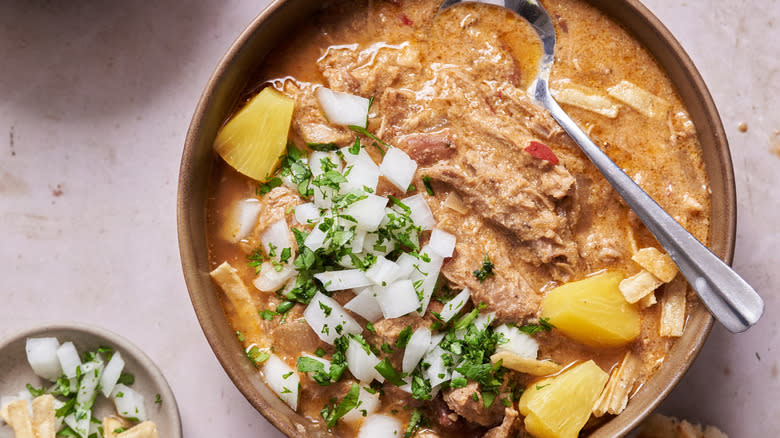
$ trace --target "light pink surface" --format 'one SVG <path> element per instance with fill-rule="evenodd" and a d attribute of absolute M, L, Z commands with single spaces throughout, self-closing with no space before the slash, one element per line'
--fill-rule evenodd
<path fill-rule="evenodd" d="M 176 179 L 184 136 L 197 99 L 216 63 L 244 26 L 267 4 L 267 0 L 202 1 L 188 4 L 167 0 L 162 2 L 0 1 L 0 284 L 0 337 L 41 322 L 71 319 L 97 324 L 122 334 L 147 352 L 163 370 L 179 401 L 185 436 L 280 436 L 245 400 L 228 379 L 205 341 L 187 296 L 179 261 L 175 221 Z M 664 405 L 662 411 L 718 425 L 733 437 L 780 436 L 780 386 L 777 375 L 779 337 L 777 331 L 780 237 L 777 217 L 780 212 L 780 156 L 770 153 L 771 144 L 780 144 L 780 6 L 774 1 L 671 2 L 647 0 L 646 4 L 667 24 L 697 64 L 717 103 L 730 140 L 736 175 L 739 209 L 735 267 L 762 293 L 768 306 L 763 320 L 749 332 L 735 337 L 716 327 L 700 358 Z M 740 121 L 748 122 L 748 133 L 736 130 Z"/>

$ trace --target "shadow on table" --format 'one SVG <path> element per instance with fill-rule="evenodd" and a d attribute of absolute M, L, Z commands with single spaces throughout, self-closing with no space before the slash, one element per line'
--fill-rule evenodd
<path fill-rule="evenodd" d="M 0 2 L 0 56 L 3 60 L 0 70 L 0 99 L 12 112 L 25 111 L 34 112 L 45 118 L 63 121 L 111 117 L 130 111 L 141 112 L 137 109 L 164 95 L 165 89 L 185 81 L 193 63 L 193 52 L 205 38 L 211 37 L 209 22 L 222 6 L 221 2 L 181 2 L 173 0 L 149 1 L 86 1 L 11 0 Z"/>

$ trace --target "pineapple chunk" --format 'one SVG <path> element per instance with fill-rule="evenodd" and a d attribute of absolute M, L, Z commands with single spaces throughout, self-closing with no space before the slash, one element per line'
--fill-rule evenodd
<path fill-rule="evenodd" d="M 600 347 L 615 347 L 624 345 L 632 341 L 640 334 L 640 317 L 636 308 L 625 300 L 618 287 L 624 275 L 616 272 L 606 272 L 582 280 L 568 283 L 551 290 L 543 299 L 541 309 L 541 316 L 549 319 L 554 326 L 569 338 L 589 346 Z"/>
<path fill-rule="evenodd" d="M 227 122 L 218 133 L 214 146 L 217 153 L 231 166 L 244 175 L 259 181 L 265 180 L 277 166 L 280 157 L 285 149 L 295 101 L 270 87 L 266 87 Z"/>
<path fill-rule="evenodd" d="M 518 403 L 518 409 L 525 417 L 525 426 L 527 431 L 536 438 L 576 438 L 590 416 L 593 407 L 610 376 L 590 359 L 589 361 L 573 366 L 557 376 L 546 378 L 532 384 L 525 390 Z"/>

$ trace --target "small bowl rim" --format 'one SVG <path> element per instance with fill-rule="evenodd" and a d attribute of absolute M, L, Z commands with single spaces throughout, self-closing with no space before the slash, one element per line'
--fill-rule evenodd
<path fill-rule="evenodd" d="M 191 208 L 189 164 L 193 158 L 204 119 L 214 101 L 217 89 L 225 83 L 229 71 L 237 63 L 242 51 L 262 26 L 286 5 L 294 4 L 297 0 L 274 0 L 260 12 L 240 34 L 223 55 L 208 80 L 194 112 L 187 134 L 181 162 L 177 200 L 177 217 L 180 252 L 185 280 L 195 312 L 205 336 L 218 360 L 238 389 L 256 409 L 280 431 L 291 437 L 300 433 L 285 414 L 276 409 L 257 392 L 257 387 L 245 378 L 247 367 L 235 365 L 232 355 L 233 351 L 223 344 L 217 332 L 216 322 L 212 320 L 196 287 L 203 279 L 203 272 L 198 271 L 197 256 L 193 248 L 193 230 L 187 216 Z M 721 168 L 707 171 L 708 175 L 718 169 L 723 179 L 722 190 L 723 201 L 722 230 L 725 236 L 717 236 L 721 246 L 715 251 L 726 263 L 732 264 L 736 235 L 736 188 L 728 140 L 713 99 L 700 73 L 680 43 L 655 15 L 638 0 L 619 0 L 615 8 L 623 7 L 643 20 L 646 27 L 652 29 L 674 59 L 670 61 L 680 65 L 683 74 L 691 84 L 696 100 L 700 102 L 713 136 L 715 160 Z M 705 343 L 712 328 L 714 319 L 704 308 L 705 315 L 698 322 L 698 329 L 691 337 L 684 350 L 673 356 L 671 350 L 664 360 L 673 359 L 679 366 L 664 374 L 667 379 L 653 393 L 647 393 L 649 402 L 642 406 L 633 406 L 630 418 L 623 413 L 600 426 L 590 436 L 600 438 L 623 436 L 632 430 L 669 395 L 685 374 Z M 607 15 L 623 27 L 625 26 L 601 6 L 610 0 L 583 0 Z M 659 371 L 643 385 L 655 384 Z M 644 41 L 640 41 L 660 64 L 660 59 L 647 46 Z M 634 37 L 639 39 L 631 29 L 626 29 Z M 678 338 L 674 346 L 681 344 Z M 671 76 L 664 66 L 660 67 Z"/>
<path fill-rule="evenodd" d="M 181 438 L 183 434 L 182 429 L 181 416 L 175 395 L 163 373 L 152 359 L 139 347 L 126 338 L 108 329 L 87 323 L 72 321 L 57 321 L 29 327 L 16 331 L 0 339 L 0 352 L 12 344 L 27 338 L 39 336 L 52 336 L 55 331 L 67 331 L 83 333 L 91 337 L 105 342 L 128 357 L 132 357 L 149 376 L 151 384 L 160 391 L 160 396 L 163 401 L 163 409 L 166 416 L 165 420 L 172 426 L 175 434 L 172 438 Z M 134 374 L 138 374 L 136 370 Z"/>

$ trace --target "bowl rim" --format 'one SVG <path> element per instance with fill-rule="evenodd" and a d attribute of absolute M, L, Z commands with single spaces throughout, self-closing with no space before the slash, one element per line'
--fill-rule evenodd
<path fill-rule="evenodd" d="M 189 295 L 202 330 L 216 357 L 237 388 L 256 409 L 279 430 L 291 437 L 300 433 L 288 419 L 257 393 L 257 388 L 244 377 L 244 368 L 234 366 L 231 355 L 233 351 L 221 342 L 215 321 L 208 316 L 202 299 L 198 294 L 197 283 L 201 282 L 203 273 L 198 272 L 198 257 L 194 250 L 193 242 L 197 233 L 206 230 L 194 228 L 186 216 L 193 206 L 189 196 L 191 185 L 189 166 L 194 156 L 204 118 L 214 101 L 217 90 L 226 83 L 228 73 L 237 62 L 243 49 L 268 20 L 285 6 L 296 2 L 292 0 L 273 0 L 244 29 L 219 60 L 200 97 L 187 132 L 180 168 L 177 198 L 177 227 L 182 267 Z M 708 120 L 715 147 L 712 153 L 716 154 L 715 162 L 720 164 L 719 172 L 723 179 L 722 191 L 724 210 L 721 218 L 724 235 L 717 238 L 722 239 L 718 254 L 729 265 L 733 261 L 736 233 L 736 189 L 732 162 L 727 137 L 713 99 L 700 73 L 680 43 L 655 15 L 638 0 L 620 0 L 614 4 L 622 3 L 629 13 L 641 18 L 647 28 L 651 29 L 673 57 L 672 62 L 677 63 L 688 81 Z M 650 400 L 645 405 L 637 407 L 635 402 L 631 418 L 622 415 L 611 419 L 594 431 L 591 436 L 602 438 L 625 435 L 631 431 L 667 397 L 687 371 L 703 346 L 713 326 L 713 316 L 705 311 L 697 331 L 684 351 L 675 357 L 678 366 L 668 373 L 666 381 L 654 391 L 645 393 Z M 615 0 L 583 0 L 617 22 L 635 38 L 636 34 L 626 27 L 601 6 Z M 658 57 L 643 43 L 647 51 L 660 63 Z M 669 360 L 672 355 L 671 351 L 664 360 Z M 697 134 L 701 136 L 700 128 L 697 124 Z M 646 385 L 660 372 L 656 372 Z"/>

